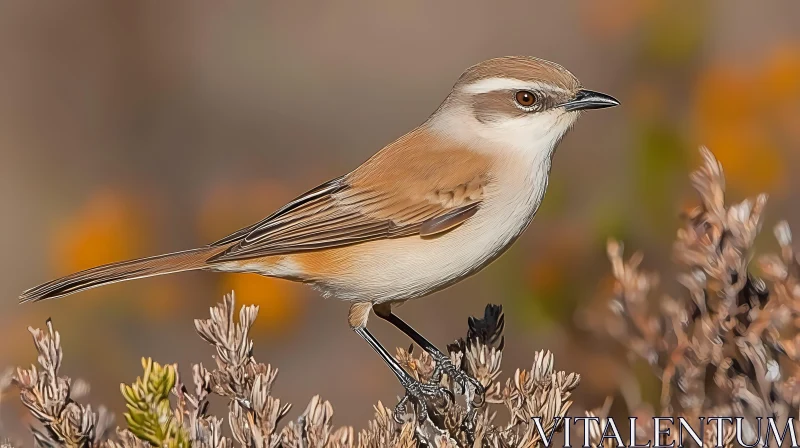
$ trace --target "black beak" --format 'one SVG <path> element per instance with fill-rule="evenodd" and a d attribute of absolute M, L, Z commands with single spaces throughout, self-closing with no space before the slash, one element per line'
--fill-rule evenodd
<path fill-rule="evenodd" d="M 591 109 L 597 109 L 616 106 L 620 104 L 615 98 L 605 94 L 593 91 L 581 89 L 573 99 L 559 105 L 563 106 L 566 111 L 571 111 Z"/>

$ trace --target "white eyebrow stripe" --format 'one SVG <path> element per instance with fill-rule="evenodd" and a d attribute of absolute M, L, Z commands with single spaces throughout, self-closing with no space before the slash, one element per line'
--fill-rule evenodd
<path fill-rule="evenodd" d="M 465 92 L 473 94 L 480 94 L 500 90 L 545 90 L 560 93 L 569 93 L 567 90 L 553 85 L 535 81 L 524 81 L 517 79 L 495 77 L 484 79 L 468 85 L 463 88 Z"/>

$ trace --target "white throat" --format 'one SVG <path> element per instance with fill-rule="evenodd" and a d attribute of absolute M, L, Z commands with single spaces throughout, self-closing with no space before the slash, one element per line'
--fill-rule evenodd
<path fill-rule="evenodd" d="M 431 117 L 426 125 L 432 130 L 448 138 L 452 139 L 479 151 L 488 151 L 501 158 L 506 156 L 519 162 L 520 158 L 533 163 L 549 162 L 554 150 L 564 135 L 571 127 L 578 117 L 578 113 L 566 112 L 557 109 L 513 118 L 500 119 L 492 122 L 479 122 L 466 105 L 451 105 L 446 109 Z"/>

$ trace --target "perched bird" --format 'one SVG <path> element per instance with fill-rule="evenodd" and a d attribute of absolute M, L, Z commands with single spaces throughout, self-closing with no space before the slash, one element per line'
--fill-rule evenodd
<path fill-rule="evenodd" d="M 544 196 L 555 148 L 583 110 L 610 107 L 620 104 L 611 96 L 584 89 L 574 75 L 556 63 L 530 57 L 502 57 L 485 61 L 466 69 L 442 104 L 424 123 L 388 145 L 351 172 L 308 191 L 259 222 L 201 248 L 100 266 L 60 278 L 23 292 L 20 302 L 46 300 L 121 281 L 192 270 L 252 273 L 307 283 L 329 296 L 350 302 L 349 325 L 384 359 L 415 403 L 449 394 L 436 384 L 422 384 L 411 377 L 365 328 L 371 311 L 396 326 L 435 358 L 438 374 L 446 373 L 458 382 L 466 393 L 470 384 L 478 397 L 484 393 L 481 384 L 454 367 L 449 358 L 392 312 L 393 305 L 433 293 L 476 273 L 503 253 L 531 222 Z"/>

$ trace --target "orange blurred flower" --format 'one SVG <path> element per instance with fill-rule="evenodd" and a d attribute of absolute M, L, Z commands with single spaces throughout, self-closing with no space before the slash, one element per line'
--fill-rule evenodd
<path fill-rule="evenodd" d="M 137 198 L 123 191 L 104 189 L 93 194 L 85 204 L 57 225 L 52 238 L 51 258 L 54 269 L 60 273 L 68 273 L 111 262 L 119 261 L 143 255 L 151 236 L 145 217 L 146 211 Z"/>
<path fill-rule="evenodd" d="M 291 328 L 305 311 L 306 301 L 300 291 L 301 285 L 285 280 L 266 277 L 255 274 L 221 274 L 220 278 L 218 295 L 223 295 L 234 291 L 236 296 L 248 303 L 252 303 L 259 306 L 259 318 L 251 331 L 255 334 L 280 334 Z"/>
<path fill-rule="evenodd" d="M 771 113 L 776 127 L 789 138 L 790 144 L 794 146 L 800 145 L 800 48 L 787 46 L 776 49 L 773 57 L 769 60 L 764 72 L 763 81 L 764 97 L 770 99 Z"/>
<path fill-rule="evenodd" d="M 695 91 L 695 110 L 703 126 L 716 127 L 749 121 L 756 117 L 756 109 L 758 105 L 758 92 L 754 89 L 756 80 L 751 75 L 737 66 L 722 64 L 710 67 L 700 74 Z"/>
<path fill-rule="evenodd" d="M 697 139 L 713 151 L 724 166 L 731 185 L 752 192 L 763 191 L 778 192 L 786 187 L 786 173 L 779 148 L 783 146 L 782 139 L 797 137 L 791 130 L 799 120 L 800 109 L 797 105 L 800 100 L 800 57 L 797 49 L 777 49 L 761 64 L 754 64 L 744 67 L 723 63 L 719 63 L 709 68 L 699 77 L 695 90 L 694 113 L 694 127 Z"/>
<path fill-rule="evenodd" d="M 214 241 L 242 227 L 259 221 L 291 199 L 288 190 L 275 183 L 262 181 L 221 184 L 213 188 L 203 202 L 198 220 L 198 232 L 203 240 Z M 305 302 L 301 292 L 301 286 L 285 280 L 269 278 L 253 274 L 214 274 L 220 276 L 218 294 L 226 294 L 233 290 L 237 296 L 260 307 L 259 318 L 253 330 L 256 333 L 260 331 L 279 333 L 296 322 L 305 308 Z"/>
<path fill-rule="evenodd" d="M 797 104 L 796 100 L 800 95 L 800 48 L 789 46 L 783 46 L 775 49 L 771 57 L 766 63 L 763 75 L 763 95 L 768 98 L 773 98 L 778 101 L 782 100 L 785 103 Z"/>
<path fill-rule="evenodd" d="M 149 217 L 152 211 L 139 197 L 121 189 L 107 188 L 96 192 L 81 206 L 57 224 L 51 239 L 50 257 L 53 268 L 59 275 L 66 274 L 108 263 L 121 261 L 147 255 L 151 248 L 152 234 Z M 98 288 L 81 293 L 89 297 L 100 297 L 108 295 L 108 288 Z M 148 305 L 144 308 L 162 311 L 168 300 L 148 301 Z M 147 296 L 143 294 L 143 299 L 147 301 Z M 158 305 L 152 309 L 150 305 Z"/>

